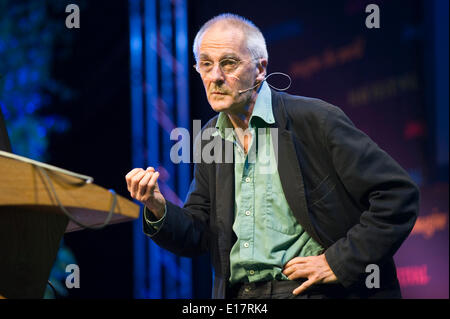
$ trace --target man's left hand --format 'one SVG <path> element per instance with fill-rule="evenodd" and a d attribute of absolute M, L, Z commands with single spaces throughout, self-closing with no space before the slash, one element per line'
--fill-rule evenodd
<path fill-rule="evenodd" d="M 293 294 L 297 295 L 303 292 L 313 284 L 326 283 L 333 283 L 339 281 L 329 266 L 324 254 L 316 256 L 302 257 L 296 257 L 292 259 L 284 266 L 283 273 L 291 280 L 302 278 L 307 278 L 309 279 L 293 291 Z"/>

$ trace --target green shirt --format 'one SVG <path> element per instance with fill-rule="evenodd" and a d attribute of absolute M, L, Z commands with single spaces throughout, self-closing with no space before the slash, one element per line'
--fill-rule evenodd
<path fill-rule="evenodd" d="M 235 167 L 235 219 L 232 227 L 238 239 L 230 251 L 230 283 L 263 281 L 270 280 L 288 280 L 282 272 L 283 266 L 291 259 L 298 256 L 308 256 L 321 254 L 323 248 L 307 234 L 295 218 L 285 198 L 277 168 L 277 163 L 273 147 L 273 143 L 271 129 L 267 126 L 275 122 L 272 111 L 271 92 L 265 81 L 261 88 L 249 122 L 249 131 L 252 136 L 251 143 L 246 154 L 234 134 L 231 124 L 226 113 L 220 113 L 216 126 L 221 137 L 234 143 Z"/>
<path fill-rule="evenodd" d="M 230 251 L 230 283 L 263 281 L 270 280 L 285 280 L 289 279 L 282 273 L 283 266 L 294 257 L 318 255 L 323 251 L 322 247 L 307 234 L 295 218 L 285 198 L 277 168 L 277 163 L 273 147 L 273 139 L 269 125 L 275 122 L 272 111 L 271 92 L 265 81 L 261 88 L 250 119 L 249 131 L 252 136 L 248 154 L 245 154 L 243 149 L 235 138 L 232 126 L 226 114 L 220 112 L 216 125 L 217 130 L 213 136 L 218 134 L 226 140 L 233 142 L 235 161 L 235 219 L 232 227 L 238 239 Z M 153 228 L 153 237 L 164 224 L 165 216 L 157 221 L 147 215 L 148 211 L 144 209 L 145 221 Z"/>

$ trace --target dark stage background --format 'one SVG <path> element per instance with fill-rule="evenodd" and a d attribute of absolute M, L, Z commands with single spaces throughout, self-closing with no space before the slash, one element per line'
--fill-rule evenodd
<path fill-rule="evenodd" d="M 405 168 L 421 188 L 421 212 L 415 228 L 395 257 L 404 298 L 449 298 L 448 264 L 448 1 L 423 1 L 418 0 L 378 1 L 347 0 L 337 1 L 231 1 L 214 3 L 206 0 L 184 1 L 105 0 L 85 1 L 29 1 L 19 2 L 0 0 L 0 106 L 3 112 L 14 152 L 94 177 L 96 183 L 128 197 L 124 176 L 136 164 L 132 134 L 135 124 L 132 87 L 132 55 L 135 50 L 130 23 L 133 5 L 142 19 L 138 25 L 145 35 L 146 24 L 151 24 L 147 8 L 154 8 L 159 18 L 155 22 L 156 34 L 163 38 L 154 50 L 160 60 L 173 56 L 164 49 L 172 45 L 176 47 L 180 34 L 174 30 L 168 44 L 164 41 L 164 12 L 183 6 L 187 20 L 187 66 L 195 64 L 191 49 L 196 32 L 209 18 L 224 12 L 236 13 L 252 20 L 262 31 L 266 38 L 269 54 L 268 72 L 284 72 L 293 79 L 288 93 L 319 98 L 341 107 L 357 126 L 365 132 Z M 111 226 L 99 231 L 86 230 L 65 235 L 59 259 L 62 263 L 76 262 L 81 269 L 81 288 L 68 290 L 62 287 L 59 292 L 63 298 L 124 298 L 171 297 L 166 281 L 155 295 L 151 270 L 137 275 L 136 254 L 146 254 L 135 241 L 150 240 L 136 237 L 139 227 L 130 222 Z M 175 298 L 209 298 L 211 289 L 211 272 L 207 256 L 195 258 L 187 269 L 178 258 L 170 268 L 162 255 L 159 259 L 147 256 L 143 267 L 150 268 L 150 263 L 161 263 L 162 275 L 170 276 L 170 271 L 188 271 L 190 294 L 179 293 Z M 214 115 L 207 102 L 201 80 L 191 66 L 184 81 L 188 85 L 189 123 L 200 118 L 203 124 Z M 80 29 L 68 29 L 63 25 L 67 15 L 64 10 L 68 3 L 79 4 L 80 10 Z M 380 29 L 367 29 L 365 6 L 371 3 L 379 4 L 381 21 Z M 273 76 L 267 81 L 277 87 L 285 87 L 287 82 L 283 77 Z M 147 88 L 147 82 L 143 80 L 142 87 L 146 95 L 154 94 L 164 101 L 164 94 Z M 56 263 L 52 275 L 55 281 L 62 280 L 64 273 Z M 164 62 L 158 66 L 158 81 L 164 80 Z M 162 132 L 159 138 L 165 146 L 174 144 Z M 171 116 L 177 119 L 177 113 L 166 99 Z M 140 288 L 139 275 L 145 278 L 145 288 Z M 176 287 L 181 286 L 185 279 L 177 279 Z M 177 14 L 171 17 L 174 26 Z M 53 298 L 48 291 L 46 297 Z"/>

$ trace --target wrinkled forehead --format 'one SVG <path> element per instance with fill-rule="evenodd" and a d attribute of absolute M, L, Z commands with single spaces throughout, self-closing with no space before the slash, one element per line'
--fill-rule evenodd
<path fill-rule="evenodd" d="M 234 53 L 241 57 L 247 57 L 250 53 L 247 47 L 246 37 L 244 31 L 240 28 L 229 23 L 223 22 L 218 22 L 206 30 L 201 39 L 199 47 L 199 56 L 211 56 L 220 57 L 221 54 L 230 53 Z"/>

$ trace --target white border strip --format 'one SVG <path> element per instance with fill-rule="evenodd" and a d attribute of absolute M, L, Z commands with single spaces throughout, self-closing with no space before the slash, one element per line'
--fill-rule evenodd
<path fill-rule="evenodd" d="M 93 183 L 94 180 L 93 177 L 88 176 L 75 173 L 58 167 L 47 164 L 37 161 L 24 157 L 0 150 L 0 156 L 1 156 L 17 160 L 34 165 L 44 168 L 49 170 L 58 172 L 84 180 L 87 184 Z"/>

